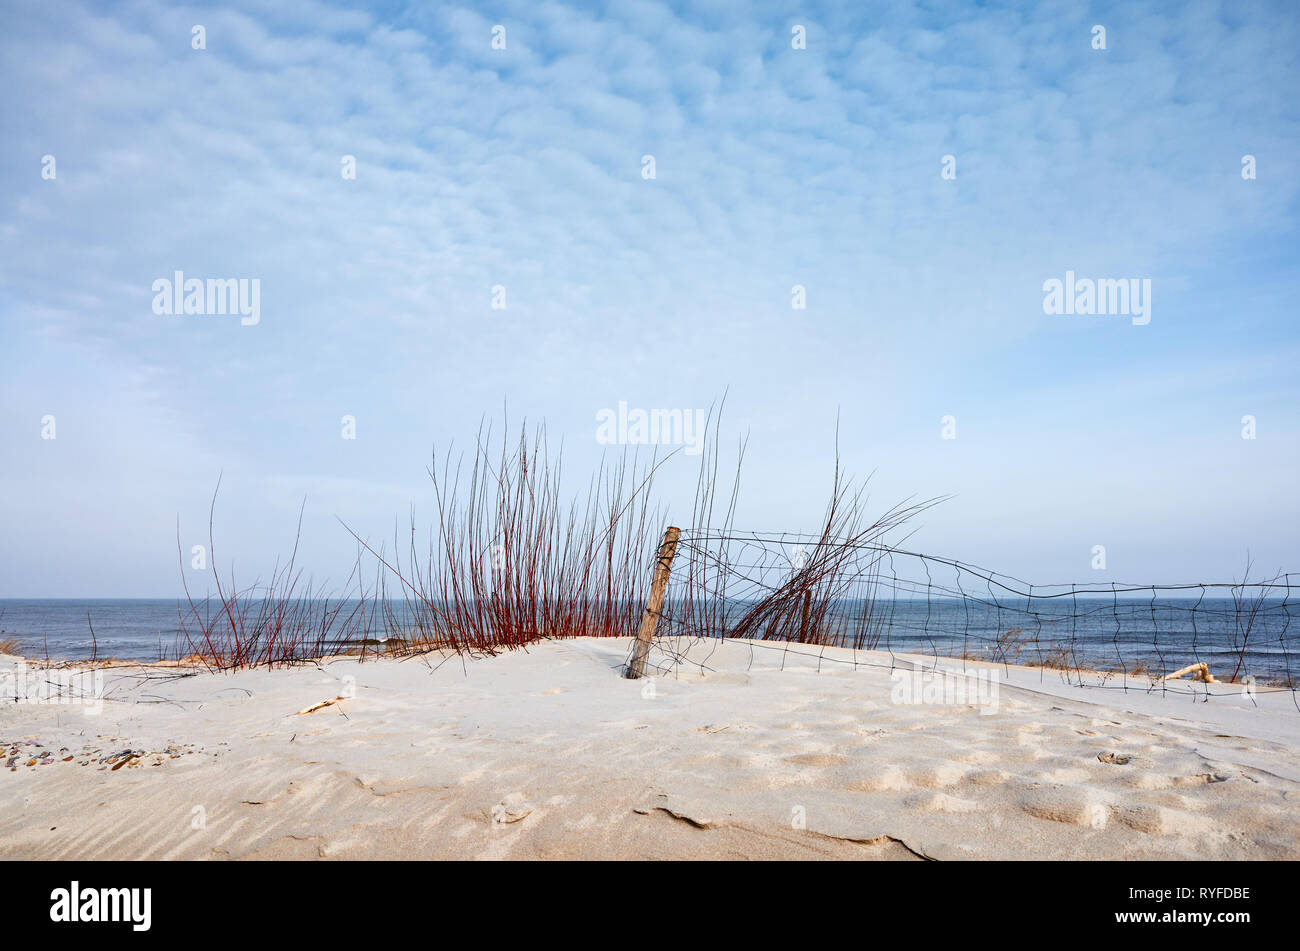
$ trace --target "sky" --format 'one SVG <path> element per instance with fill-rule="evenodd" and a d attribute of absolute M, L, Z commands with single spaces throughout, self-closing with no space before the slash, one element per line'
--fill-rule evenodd
<path fill-rule="evenodd" d="M 544 422 L 575 479 L 627 448 L 598 441 L 598 414 L 619 407 L 694 410 L 725 404 L 720 427 L 727 451 L 747 436 L 738 527 L 806 531 L 822 516 L 835 463 L 871 484 L 870 506 L 881 510 L 906 497 L 952 496 L 923 516 L 908 545 L 1041 583 L 1235 581 L 1249 553 L 1258 571 L 1299 570 L 1300 340 L 1295 303 L 1300 286 L 1300 9 L 1293 2 L 872 4 L 498 2 L 490 7 L 293 0 L 206 5 L 3 1 L 0 69 L 0 597 L 171 597 L 182 590 L 178 551 L 207 540 L 208 507 L 219 476 L 215 561 L 248 577 L 265 573 L 292 545 L 299 506 L 305 504 L 299 564 L 321 584 L 345 579 L 356 553 L 345 524 L 372 540 L 431 515 L 430 452 L 470 447 L 480 426 Z M 258 281 L 258 318 L 156 313 L 156 280 L 185 277 Z M 1044 313 L 1045 283 L 1068 275 L 1149 286 L 1149 317 Z M 697 458 L 681 451 L 665 464 L 662 487 L 671 518 L 686 519 Z"/>

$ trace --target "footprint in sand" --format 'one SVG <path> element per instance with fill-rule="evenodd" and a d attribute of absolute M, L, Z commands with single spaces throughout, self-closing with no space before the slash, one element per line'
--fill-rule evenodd
<path fill-rule="evenodd" d="M 1173 785 L 1178 786 L 1194 786 L 1215 784 L 1228 781 L 1236 777 L 1236 774 L 1224 771 L 1213 771 L 1174 778 Z"/>
<path fill-rule="evenodd" d="M 1147 834 L 1159 835 L 1172 834 L 1193 834 L 1211 831 L 1213 824 L 1206 819 L 1178 810 L 1156 805 L 1132 803 L 1122 803 L 1111 806 L 1111 813 L 1114 819 L 1128 827 Z"/>
<path fill-rule="evenodd" d="M 913 788 L 911 784 L 901 770 L 896 767 L 891 766 L 878 769 L 870 770 L 859 777 L 846 783 L 846 788 L 853 790 L 869 792 L 903 791 Z"/>
<path fill-rule="evenodd" d="M 966 767 L 955 764 L 940 764 L 915 770 L 908 776 L 913 786 L 924 788 L 936 788 L 949 787 L 957 784 L 965 777 L 968 771 Z"/>
<path fill-rule="evenodd" d="M 1003 785 L 1012 780 L 1012 775 L 1004 770 L 996 769 L 987 769 L 974 772 L 969 775 L 970 781 L 978 785 L 988 786 Z"/>
<path fill-rule="evenodd" d="M 1046 784 L 1075 784 L 1087 782 L 1091 775 L 1088 770 L 1077 767 L 1060 767 L 1036 775 L 1034 778 Z"/>
<path fill-rule="evenodd" d="M 951 814 L 969 813 L 977 810 L 980 806 L 977 802 L 949 795 L 945 793 L 931 793 L 910 798 L 904 802 L 909 807 L 920 811 Z"/>
<path fill-rule="evenodd" d="M 1036 818 L 1097 829 L 1104 829 L 1109 817 L 1108 804 L 1089 791 L 1075 788 L 1048 788 L 1033 791 L 1023 797 L 1020 804 L 1023 811 Z"/>
<path fill-rule="evenodd" d="M 795 766 L 818 767 L 831 767 L 843 764 L 847 758 L 843 755 L 831 753 L 805 753 L 786 757 L 784 761 Z"/>

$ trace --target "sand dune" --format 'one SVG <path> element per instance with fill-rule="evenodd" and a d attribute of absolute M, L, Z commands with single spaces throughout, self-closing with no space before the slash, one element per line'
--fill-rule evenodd
<path fill-rule="evenodd" d="M 1150 693 L 1148 680 L 1081 689 L 1050 670 L 1000 667 L 996 704 L 900 704 L 885 654 L 728 642 L 662 645 L 651 657 L 659 675 L 636 683 L 619 678 L 628 642 L 582 639 L 549 643 L 492 658 L 432 657 L 402 661 L 335 660 L 299 669 L 182 676 L 159 666 L 124 666 L 106 672 L 104 712 L 89 716 L 78 706 L 5 703 L 0 709 L 0 804 L 0 856 L 8 858 L 844 858 L 848 859 L 1075 858 L 1300 858 L 1300 713 L 1288 692 L 1260 690 L 1251 698 L 1231 686 L 1176 684 Z M 666 649 L 683 654 L 670 674 Z"/>

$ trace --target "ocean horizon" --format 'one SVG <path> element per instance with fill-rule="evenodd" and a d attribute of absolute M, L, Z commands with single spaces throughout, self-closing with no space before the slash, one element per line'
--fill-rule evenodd
<path fill-rule="evenodd" d="M 845 599 L 829 613 L 824 626 L 844 633 L 831 642 L 858 647 L 887 651 L 992 660 L 1034 665 L 1048 661 L 1108 670 L 1140 669 L 1161 674 L 1204 660 L 1220 676 L 1230 675 L 1241 661 L 1240 677 L 1252 676 L 1263 683 L 1293 684 L 1300 661 L 1292 643 L 1300 625 L 1300 602 L 1283 593 L 1267 598 L 1243 640 L 1242 620 L 1232 598 L 1114 598 L 1098 595 L 1058 598 L 877 598 L 864 626 L 861 599 Z M 16 640 L 24 656 L 75 661 L 96 657 L 149 662 L 186 656 L 198 646 L 186 640 L 185 623 L 195 632 L 195 615 L 184 598 L 76 598 L 42 599 L 0 598 L 0 640 Z M 387 598 L 383 612 L 369 599 L 366 620 L 336 642 L 340 647 L 385 639 L 414 624 L 407 602 Z M 311 599 L 322 611 L 327 604 L 345 617 L 361 603 L 356 599 Z M 719 616 L 727 627 L 753 600 L 731 599 Z M 194 599 L 199 615 L 217 610 L 219 601 Z M 670 622 L 675 610 L 671 597 L 663 612 Z"/>

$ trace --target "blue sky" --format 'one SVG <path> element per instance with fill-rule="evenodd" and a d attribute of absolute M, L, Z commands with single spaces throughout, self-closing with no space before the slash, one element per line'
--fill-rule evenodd
<path fill-rule="evenodd" d="M 926 516 L 913 545 L 1041 582 L 1222 580 L 1239 573 L 1248 547 L 1258 567 L 1300 569 L 1297 192 L 1300 181 L 1300 10 L 1293 3 L 694 4 L 332 4 L 308 0 L 205 6 L 9 2 L 0 42 L 0 596 L 167 596 L 177 592 L 176 518 L 185 547 L 204 540 L 208 499 L 222 471 L 217 557 L 251 578 L 288 547 L 303 496 L 305 565 L 319 580 L 346 576 L 353 550 L 335 515 L 376 539 L 432 503 L 424 470 L 432 447 L 471 440 L 482 418 L 545 419 L 572 473 L 585 474 L 600 457 L 595 414 L 611 406 L 705 408 L 728 392 L 724 434 L 750 433 L 739 522 L 747 528 L 803 530 L 815 523 L 827 495 L 837 415 L 843 464 L 872 480 L 880 508 L 911 494 L 956 496 Z M 151 283 L 178 270 L 194 277 L 259 279 L 261 321 L 155 315 Z M 1152 280 L 1152 320 L 1044 315 L 1042 282 L 1065 275 Z M 669 497 L 691 481 L 694 459 L 675 458 L 663 486 Z M 1090 569 L 1095 544 L 1107 546 L 1108 571 Z M 341 156 L 356 156 L 356 180 L 340 176 Z M 356 417 L 357 439 L 340 438 L 342 416 Z M 793 285 L 807 288 L 807 309 L 791 309 Z M 945 415 L 956 417 L 957 439 L 940 438 Z M 1256 439 L 1240 438 L 1245 414 L 1256 417 Z M 56 417 L 57 439 L 41 439 L 44 416 Z M 941 178 L 942 156 L 955 156 L 956 179 Z M 490 46 L 495 24 L 506 27 L 506 50 Z M 794 26 L 805 27 L 807 49 L 790 48 Z M 1241 177 L 1245 154 L 1256 156 L 1257 178 Z M 192 26 L 204 26 L 206 49 L 191 48 Z M 506 309 L 491 308 L 493 286 L 506 288 Z M 1106 27 L 1106 50 L 1091 48 L 1096 24 Z M 642 178 L 642 156 L 654 155 L 656 178 Z M 56 178 L 41 177 L 43 156 L 55 156 Z"/>

